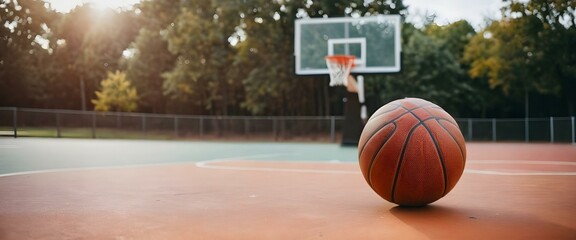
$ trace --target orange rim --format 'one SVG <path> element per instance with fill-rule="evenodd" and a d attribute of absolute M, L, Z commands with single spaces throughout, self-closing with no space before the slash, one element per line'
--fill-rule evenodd
<path fill-rule="evenodd" d="M 326 60 L 337 63 L 337 64 L 346 65 L 352 62 L 352 67 L 354 67 L 354 63 L 355 57 L 350 55 L 333 55 L 329 56 L 326 56 Z"/>

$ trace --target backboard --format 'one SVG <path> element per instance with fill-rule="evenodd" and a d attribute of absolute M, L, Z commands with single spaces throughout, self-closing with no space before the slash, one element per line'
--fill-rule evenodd
<path fill-rule="evenodd" d="M 401 20 L 399 15 L 378 15 L 374 16 L 355 18 L 351 17 L 333 18 L 309 18 L 295 20 L 295 69 L 297 75 L 309 75 L 328 74 L 325 57 L 331 55 L 355 55 L 355 66 L 351 73 L 387 73 L 400 71 L 400 55 L 401 49 L 400 38 Z"/>

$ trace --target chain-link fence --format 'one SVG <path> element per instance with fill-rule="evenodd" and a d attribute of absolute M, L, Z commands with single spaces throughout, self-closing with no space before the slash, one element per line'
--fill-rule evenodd
<path fill-rule="evenodd" d="M 233 139 L 300 141 L 327 141 L 336 142 L 339 138 L 344 118 L 339 116 L 319 117 L 263 117 L 241 116 L 205 116 L 128 113 L 119 112 L 107 113 L 88 111 L 35 109 L 23 108 L 0 108 L 0 135 L 19 137 L 25 136 L 44 137 L 113 138 L 158 139 Z"/>
<path fill-rule="evenodd" d="M 548 118 L 532 118 L 510 119 L 457 119 L 460 128 L 467 141 L 495 141 L 522 142 L 553 142 L 575 143 L 575 117 L 550 117 Z"/>
<path fill-rule="evenodd" d="M 340 116 L 318 117 L 284 117 L 220 116 L 164 115 L 158 114 L 128 113 L 106 113 L 87 111 L 35 109 L 23 108 L 0 108 L 0 136 L 12 136 L 100 138 L 171 139 L 219 139 L 292 141 L 325 141 L 336 142 L 340 140 L 344 118 Z M 575 117 L 551 117 L 549 118 L 509 119 L 479 119 L 473 118 L 457 119 L 460 128 L 467 141 L 483 141 L 532 142 L 552 142 L 575 143 Z"/>

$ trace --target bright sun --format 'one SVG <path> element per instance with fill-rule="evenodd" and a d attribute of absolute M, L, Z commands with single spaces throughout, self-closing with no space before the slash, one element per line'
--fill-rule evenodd
<path fill-rule="evenodd" d="M 141 0 L 44 0 L 49 3 L 50 3 L 53 9 L 60 12 L 68 12 L 77 6 L 82 4 L 89 3 L 93 5 L 94 7 L 103 9 L 106 8 L 110 8 L 114 9 L 121 8 L 125 8 L 139 2 Z"/>

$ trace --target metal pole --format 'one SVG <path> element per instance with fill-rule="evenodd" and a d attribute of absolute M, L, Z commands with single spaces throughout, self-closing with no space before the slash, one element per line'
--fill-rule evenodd
<path fill-rule="evenodd" d="M 121 123 L 121 116 L 122 112 L 117 112 L 116 117 L 116 128 L 119 129 L 120 129 L 122 124 Z"/>
<path fill-rule="evenodd" d="M 336 142 L 335 135 L 335 118 L 336 117 L 332 116 L 330 118 L 330 138 L 332 142 Z"/>
<path fill-rule="evenodd" d="M 360 113 L 360 117 L 363 123 L 367 123 L 366 122 L 368 118 L 367 114 L 367 110 L 365 102 L 365 93 L 364 82 L 364 78 L 362 75 L 358 75 L 357 78 L 357 86 L 359 102 L 361 106 Z"/>
<path fill-rule="evenodd" d="M 56 112 L 56 120 L 57 134 L 57 138 L 61 138 L 60 120 L 60 113 L 58 112 Z"/>
<path fill-rule="evenodd" d="M 146 133 L 144 132 L 146 132 L 146 115 L 144 114 L 142 114 L 142 118 L 141 123 L 142 124 L 141 128 L 142 132 Z"/>
<path fill-rule="evenodd" d="M 554 122 L 553 117 L 550 117 L 550 139 L 551 143 L 554 143 Z"/>
<path fill-rule="evenodd" d="M 203 118 L 200 118 L 199 121 L 199 135 L 202 136 L 203 136 L 203 131 L 204 133 L 203 128 L 203 124 L 204 126 L 203 122 Z"/>
<path fill-rule="evenodd" d="M 525 142 L 529 142 L 529 93 L 527 88 L 525 88 Z"/>
<path fill-rule="evenodd" d="M 178 116 L 174 116 L 174 133 L 175 137 L 178 137 L 179 135 L 179 125 Z"/>
<path fill-rule="evenodd" d="M 247 118 L 244 118 L 244 130 L 245 136 L 248 136 L 249 128 L 249 123 Z"/>
<path fill-rule="evenodd" d="M 529 142 L 529 120 L 526 116 L 525 121 L 525 142 Z"/>
<path fill-rule="evenodd" d="M 570 124 L 572 127 L 570 129 L 572 133 L 572 144 L 576 143 L 576 137 L 574 131 L 575 133 L 574 128 L 574 116 L 573 116 L 571 117 L 570 118 Z"/>
<path fill-rule="evenodd" d="M 492 140 L 495 142 L 497 140 L 496 131 L 496 120 L 494 117 L 492 120 Z"/>
<path fill-rule="evenodd" d="M 274 139 L 276 140 L 278 139 L 277 130 L 277 123 L 276 118 L 273 118 L 273 129 Z"/>
<path fill-rule="evenodd" d="M 94 111 L 92 111 L 92 138 L 96 138 L 96 132 L 95 134 L 96 124 L 96 112 Z"/>
<path fill-rule="evenodd" d="M 81 104 L 82 111 L 86 111 L 85 91 L 85 86 L 83 73 L 82 75 L 81 73 L 80 80 L 80 84 Z"/>
<path fill-rule="evenodd" d="M 468 140 L 471 141 L 473 140 L 473 122 L 471 118 L 468 118 Z"/>
<path fill-rule="evenodd" d="M 18 121 L 17 114 L 18 110 L 15 106 L 15 108 L 13 108 L 13 128 L 14 138 L 17 138 L 18 137 L 18 133 L 16 132 L 18 132 L 17 127 L 18 126 L 17 121 Z"/>

